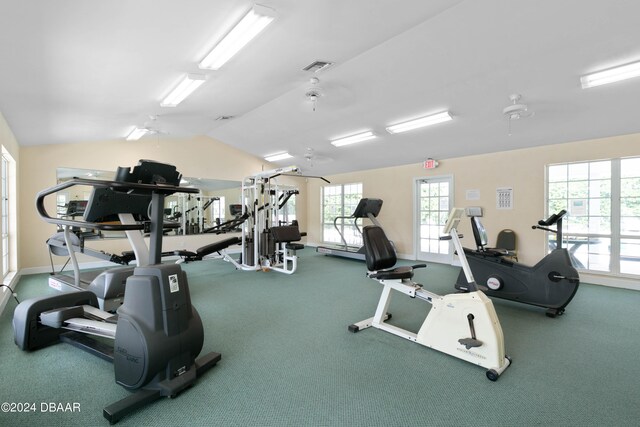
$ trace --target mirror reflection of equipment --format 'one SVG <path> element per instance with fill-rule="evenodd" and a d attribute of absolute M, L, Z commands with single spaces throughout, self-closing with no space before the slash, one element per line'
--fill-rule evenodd
<path fill-rule="evenodd" d="M 181 235 L 192 235 L 206 232 L 211 228 L 225 221 L 227 210 L 230 204 L 237 204 L 241 198 L 241 181 L 209 178 L 181 177 L 181 187 L 188 187 L 200 190 L 197 194 L 188 194 L 178 193 L 165 198 L 165 220 L 172 222 L 181 222 L 181 227 L 173 229 L 172 234 Z M 75 178 L 96 180 L 113 177 L 115 171 L 61 167 L 57 171 L 58 184 Z M 87 203 L 89 187 L 79 186 L 75 191 L 62 194 L 63 199 L 59 201 L 58 212 L 60 217 L 70 216 L 68 210 L 73 210 L 74 206 L 83 203 Z M 100 231 L 92 238 L 121 238 L 125 237 L 123 233 L 114 231 Z M 220 199 L 225 199 L 226 206 L 220 203 Z"/>

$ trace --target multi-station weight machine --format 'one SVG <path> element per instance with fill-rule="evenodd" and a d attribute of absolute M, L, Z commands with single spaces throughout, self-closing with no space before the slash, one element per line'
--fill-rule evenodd
<path fill-rule="evenodd" d="M 300 232 L 297 220 L 289 221 L 284 211 L 290 198 L 300 193 L 293 185 L 283 185 L 278 182 L 278 177 L 285 176 L 299 178 L 317 178 L 329 182 L 323 177 L 302 175 L 298 167 L 290 166 L 261 172 L 255 175 L 247 177 L 242 181 L 241 210 L 234 220 L 229 221 L 234 228 L 241 227 L 241 237 L 235 236 L 201 247 L 194 252 L 186 251 L 174 251 L 173 254 L 181 257 L 184 262 L 201 260 L 210 255 L 217 254 L 240 270 L 249 271 L 274 271 L 290 274 L 295 273 L 297 266 L 297 258 L 296 251 L 304 248 L 304 244 L 298 243 L 305 234 Z M 234 258 L 227 250 L 233 245 L 241 245 L 240 259 Z M 204 232 L 216 232 L 216 226 Z"/>
<path fill-rule="evenodd" d="M 281 220 L 281 214 L 289 199 L 300 192 L 292 185 L 282 185 L 277 181 L 280 176 L 300 177 L 326 179 L 301 175 L 298 167 L 290 166 L 261 172 L 244 179 L 242 185 L 242 215 L 247 217 L 242 228 L 242 236 L 239 240 L 241 247 L 241 257 L 238 261 L 225 251 L 220 252 L 224 259 L 234 264 L 236 268 L 243 270 L 260 270 L 267 271 L 271 270 L 288 274 L 294 273 L 297 267 L 297 258 L 296 251 L 305 247 L 299 242 L 302 237 L 296 220 L 289 222 Z"/>

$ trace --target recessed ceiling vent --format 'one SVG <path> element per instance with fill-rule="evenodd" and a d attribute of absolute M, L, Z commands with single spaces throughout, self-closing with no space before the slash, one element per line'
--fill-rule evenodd
<path fill-rule="evenodd" d="M 302 69 L 304 70 L 302 71 L 318 72 L 333 65 L 335 63 L 326 61 L 317 60 Z"/>

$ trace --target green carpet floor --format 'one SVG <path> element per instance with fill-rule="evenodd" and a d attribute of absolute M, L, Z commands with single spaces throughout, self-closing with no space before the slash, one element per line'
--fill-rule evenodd
<path fill-rule="evenodd" d="M 173 399 L 162 399 L 119 421 L 120 426 L 506 426 L 552 425 L 573 426 L 637 426 L 640 422 L 640 341 L 636 315 L 640 306 L 640 292 L 583 284 L 563 317 L 548 319 L 542 309 L 500 300 L 493 300 L 504 332 L 507 352 L 514 364 L 494 383 L 486 379 L 484 369 L 373 328 L 352 334 L 346 326 L 372 316 L 382 287 L 365 276 L 365 263 L 319 255 L 309 248 L 299 252 L 298 272 L 290 276 L 272 272 L 241 272 L 219 259 L 182 265 L 188 273 L 192 299 L 203 320 L 205 331 L 204 351 L 220 352 L 223 359 L 191 388 Z M 35 413 L 0 413 L 1 426 L 89 426 L 109 424 L 102 416 L 103 407 L 129 394 L 114 382 L 112 365 L 63 343 L 28 354 L 14 346 L 11 320 L 15 301 L 10 301 L 0 320 L 0 402 L 36 403 Z M 430 305 L 398 294 L 391 304 L 394 324 L 417 331 Z M 458 269 L 435 264 L 416 272 L 415 280 L 436 293 L 451 293 Z M 52 292 L 46 285 L 47 274 L 22 277 L 18 290 L 20 300 Z M 42 403 L 79 404 L 80 412 L 42 412 Z"/>

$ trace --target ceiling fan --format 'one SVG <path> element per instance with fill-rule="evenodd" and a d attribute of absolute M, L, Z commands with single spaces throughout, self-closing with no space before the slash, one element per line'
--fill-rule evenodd
<path fill-rule="evenodd" d="M 313 168 L 315 164 L 331 162 L 329 161 L 333 160 L 329 157 L 319 154 L 311 147 L 307 147 L 304 157 L 306 161 L 309 168 Z"/>
<path fill-rule="evenodd" d="M 303 88 L 303 98 L 306 111 L 311 103 L 311 111 L 316 111 L 316 108 L 322 108 L 323 112 L 331 113 L 350 105 L 354 102 L 354 96 L 351 90 L 344 86 L 329 79 L 321 80 L 315 76 L 310 78 Z M 299 91 L 296 94 L 299 100 Z"/>
<path fill-rule="evenodd" d="M 309 81 L 311 86 L 307 88 L 305 93 L 305 97 L 312 105 L 313 112 L 316 110 L 316 104 L 318 100 L 323 94 L 320 85 L 319 87 L 320 80 L 316 77 L 311 77 Z"/>
<path fill-rule="evenodd" d="M 519 120 L 519 119 L 532 117 L 535 113 L 529 109 L 527 105 L 520 102 L 523 97 L 519 94 L 513 94 L 508 97 L 512 103 L 503 109 L 503 114 L 508 120 L 509 125 L 508 134 L 510 137 L 511 133 L 511 122 L 514 120 Z"/>
<path fill-rule="evenodd" d="M 168 135 L 170 132 L 160 129 L 158 122 L 158 115 L 148 115 L 149 120 L 145 122 L 143 128 L 147 130 L 147 135 Z"/>

